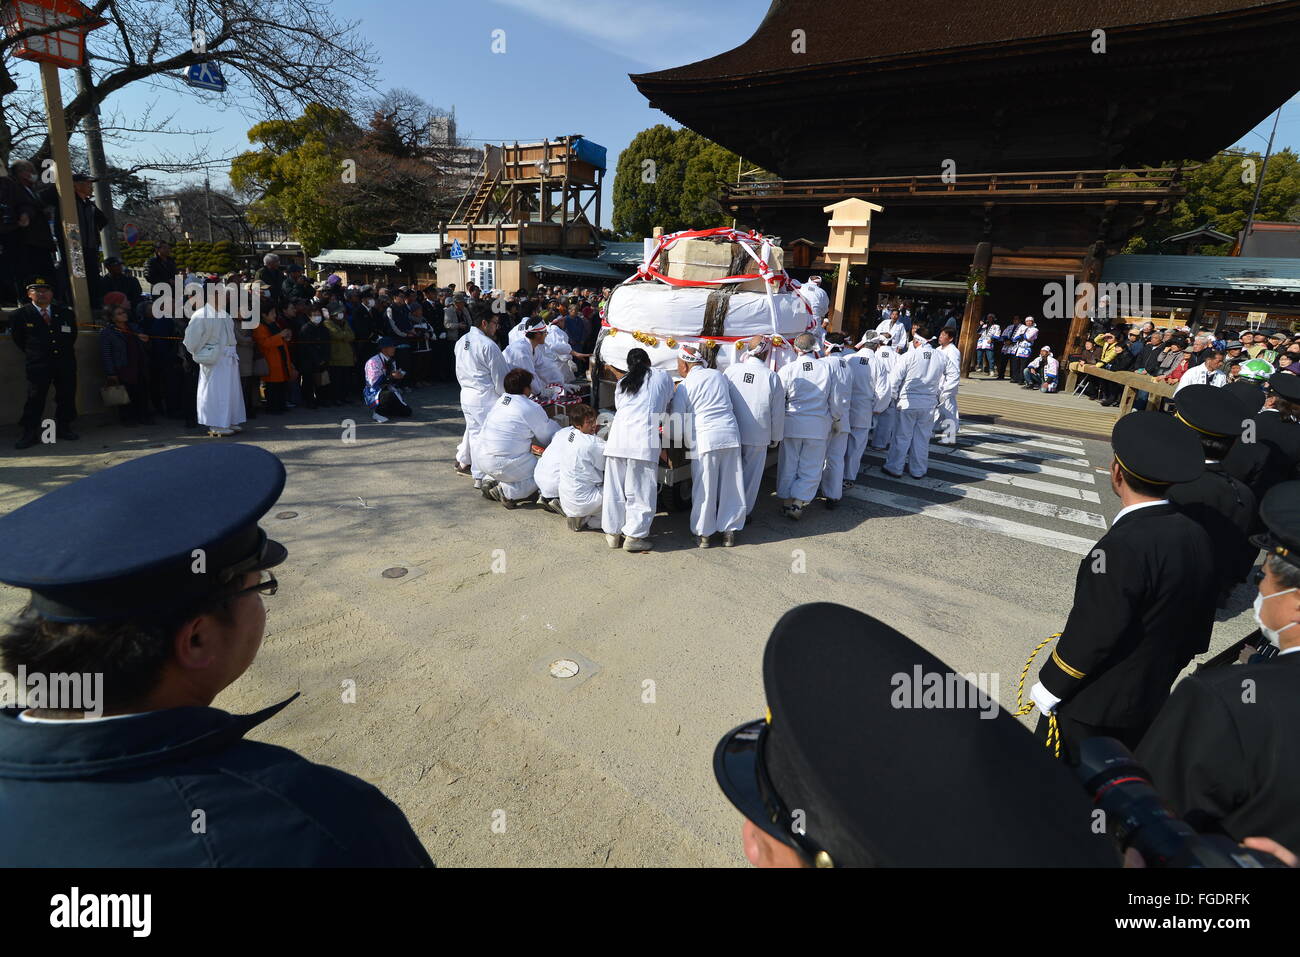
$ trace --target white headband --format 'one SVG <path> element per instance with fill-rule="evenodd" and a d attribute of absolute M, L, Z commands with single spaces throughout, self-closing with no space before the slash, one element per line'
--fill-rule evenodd
<path fill-rule="evenodd" d="M 704 364 L 706 360 L 698 353 L 683 346 L 678 351 L 678 358 L 682 361 L 688 364 Z"/>

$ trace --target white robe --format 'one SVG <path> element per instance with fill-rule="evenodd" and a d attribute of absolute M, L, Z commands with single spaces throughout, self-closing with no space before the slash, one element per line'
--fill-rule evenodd
<path fill-rule="evenodd" d="M 198 422 L 212 429 L 227 429 L 247 420 L 240 380 L 234 321 L 225 313 L 205 305 L 194 312 L 187 325 L 183 341 L 192 357 L 197 356 L 205 346 L 212 344 L 217 347 L 218 360 L 212 364 L 199 364 L 199 378 L 196 401 Z"/>

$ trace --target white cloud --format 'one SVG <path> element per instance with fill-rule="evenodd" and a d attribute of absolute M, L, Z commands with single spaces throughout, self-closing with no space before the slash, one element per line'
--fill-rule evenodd
<path fill-rule="evenodd" d="M 502 0 L 493 0 L 497 5 L 518 11 L 577 35 L 604 51 L 625 57 L 652 70 L 682 65 L 715 55 L 742 43 L 750 36 L 765 10 L 756 10 L 753 26 L 740 22 L 726 10 L 711 9 L 705 3 L 664 0 Z M 509 30 L 509 23 L 502 23 L 502 28 Z"/>

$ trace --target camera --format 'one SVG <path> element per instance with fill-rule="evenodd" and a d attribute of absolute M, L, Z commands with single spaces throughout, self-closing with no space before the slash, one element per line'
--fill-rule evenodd
<path fill-rule="evenodd" d="M 1281 867 L 1286 866 L 1273 855 L 1240 846 L 1225 835 L 1200 834 L 1170 809 L 1150 782 L 1148 774 L 1124 745 L 1114 738 L 1096 737 L 1081 743 L 1076 773 L 1097 808 L 1102 810 L 1108 834 L 1125 850 L 1132 848 L 1140 854 L 1148 867 L 1173 868 L 1238 868 Z"/>

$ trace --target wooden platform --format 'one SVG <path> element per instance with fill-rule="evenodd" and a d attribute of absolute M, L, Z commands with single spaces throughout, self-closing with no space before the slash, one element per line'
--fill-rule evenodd
<path fill-rule="evenodd" d="M 1088 438 L 1108 440 L 1119 415 L 1118 409 L 1100 407 L 1096 402 L 1064 392 L 1052 394 L 1022 389 L 1009 381 L 990 380 L 978 376 L 962 379 L 958 394 L 958 406 L 961 416 L 984 422 L 1040 429 Z"/>

